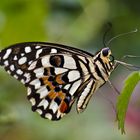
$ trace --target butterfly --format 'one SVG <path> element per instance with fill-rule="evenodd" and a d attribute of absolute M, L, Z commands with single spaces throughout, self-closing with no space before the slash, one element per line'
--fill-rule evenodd
<path fill-rule="evenodd" d="M 65 114 L 69 113 L 74 102 L 76 101 L 76 108 L 78 112 L 83 112 L 86 108 L 89 101 L 93 94 L 103 85 L 108 81 L 111 73 L 115 67 L 114 57 L 112 55 L 111 50 L 107 47 L 103 48 L 94 55 L 85 51 L 64 45 L 52 43 L 36 42 L 29 42 L 23 43 L 16 44 L 4 49 L 0 53 L 0 65 L 3 66 L 8 73 L 24 84 L 27 89 L 27 98 L 31 103 L 32 107 L 32 111 L 35 111 L 39 113 L 41 117 L 46 118 L 50 120 L 60 120 Z"/>

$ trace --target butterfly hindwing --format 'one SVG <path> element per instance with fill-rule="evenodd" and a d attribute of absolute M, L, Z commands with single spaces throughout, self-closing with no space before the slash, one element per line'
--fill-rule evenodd
<path fill-rule="evenodd" d="M 76 62 L 72 56 L 69 56 L 65 54 L 61 55 L 55 54 L 57 55 L 52 54 L 54 55 L 45 56 L 39 59 L 30 65 L 29 70 L 33 71 L 30 78 L 30 82 L 25 85 L 29 88 L 28 97 L 28 98 L 32 104 L 32 110 L 35 111 L 39 112 L 39 113 L 42 117 L 51 119 L 52 120 L 56 120 L 60 119 L 63 115 L 69 112 L 74 101 L 77 93 L 76 92 L 82 84 L 83 78 L 81 70 L 77 70 Z M 69 61 L 66 61 L 67 59 L 71 60 L 69 64 Z M 38 68 L 38 63 L 41 63 Z M 36 65 L 37 66 L 32 66 L 32 65 Z M 56 59 L 56 63 L 55 61 L 54 59 Z M 50 61 L 53 60 L 53 62 Z M 63 61 L 62 63 L 60 62 Z"/>

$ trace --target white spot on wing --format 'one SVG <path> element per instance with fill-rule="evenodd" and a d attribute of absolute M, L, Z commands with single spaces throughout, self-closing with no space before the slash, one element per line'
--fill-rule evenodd
<path fill-rule="evenodd" d="M 27 46 L 26 48 L 25 46 L 25 52 L 27 53 L 31 52 L 31 47 Z"/>
<path fill-rule="evenodd" d="M 13 60 L 17 60 L 18 59 L 17 56 L 14 56 Z"/>
<path fill-rule="evenodd" d="M 40 78 L 40 77 L 44 76 L 44 68 L 37 68 L 39 69 L 35 69 L 34 72 L 36 75 L 36 77 Z"/>
<path fill-rule="evenodd" d="M 10 68 L 11 71 L 14 71 L 15 69 L 14 65 L 11 65 Z"/>
<path fill-rule="evenodd" d="M 21 75 L 22 73 L 23 75 L 23 70 L 22 72 L 19 68 L 17 71 L 17 74 Z"/>
<path fill-rule="evenodd" d="M 52 109 L 53 113 L 55 113 L 57 111 L 58 107 L 57 103 L 54 101 L 52 101 L 49 108 Z"/>
<path fill-rule="evenodd" d="M 45 116 L 46 119 L 47 117 L 50 121 L 52 119 L 52 115 L 50 113 L 46 113 Z"/>
<path fill-rule="evenodd" d="M 26 82 L 29 82 L 30 78 L 30 74 L 29 73 L 25 73 L 24 75 L 26 79 Z"/>
<path fill-rule="evenodd" d="M 37 103 L 36 102 L 34 98 L 31 98 L 30 101 L 33 106 Z"/>
<path fill-rule="evenodd" d="M 29 61 L 28 63 L 29 65 L 34 61 Z"/>
<path fill-rule="evenodd" d="M 70 56 L 64 55 L 64 68 L 74 69 L 78 68 L 76 66 L 76 63 L 74 59 Z"/>
<path fill-rule="evenodd" d="M 40 81 L 38 80 L 40 79 L 36 79 L 31 82 L 30 83 L 30 84 L 35 86 L 35 89 L 38 89 L 41 85 Z"/>
<path fill-rule="evenodd" d="M 58 110 L 57 114 L 57 118 L 60 118 L 58 117 L 63 116 L 61 115 L 62 113 Z"/>
<path fill-rule="evenodd" d="M 5 55 L 4 54 L 3 59 L 7 59 L 9 56 L 12 50 L 11 49 L 7 49 Z"/>
<path fill-rule="evenodd" d="M 43 108 L 46 109 L 49 104 L 47 100 L 45 99 L 44 99 L 39 103 L 38 107 L 41 106 L 45 107 Z"/>
<path fill-rule="evenodd" d="M 11 73 L 8 69 L 7 72 L 8 74 L 12 74 Z"/>
<path fill-rule="evenodd" d="M 70 91 L 69 91 L 71 95 L 73 95 L 79 87 L 81 83 L 81 80 L 79 80 L 75 82 L 74 83 L 70 89 Z"/>
<path fill-rule="evenodd" d="M 24 64 L 27 60 L 27 58 L 25 57 L 23 57 L 18 60 L 19 65 L 20 65 Z"/>
<path fill-rule="evenodd" d="M 56 75 L 59 74 L 63 73 L 67 71 L 68 71 L 68 69 L 60 68 L 55 68 L 55 73 Z"/>
<path fill-rule="evenodd" d="M 57 53 L 57 50 L 53 48 L 51 49 L 51 53 Z"/>
<path fill-rule="evenodd" d="M 41 46 L 37 45 L 39 46 L 34 47 L 37 49 L 41 48 Z"/>
<path fill-rule="evenodd" d="M 17 75 L 13 75 L 14 78 L 18 79 L 18 76 Z"/>
<path fill-rule="evenodd" d="M 21 56 L 24 56 L 24 53 L 21 53 Z"/>
<path fill-rule="evenodd" d="M 70 82 L 73 81 L 78 80 L 76 79 L 80 78 L 80 72 L 76 70 L 73 70 L 68 73 L 68 78 Z"/>
<path fill-rule="evenodd" d="M 36 112 L 37 112 L 41 115 L 42 114 L 42 110 L 41 109 L 37 109 Z"/>
<path fill-rule="evenodd" d="M 5 62 L 4 60 L 4 65 L 7 66 L 9 65 L 9 63 L 7 59 Z"/>
<path fill-rule="evenodd" d="M 64 86 L 64 89 L 69 89 L 70 85 L 71 84 L 68 84 Z"/>
<path fill-rule="evenodd" d="M 27 95 L 30 95 L 31 93 L 31 89 L 29 88 L 27 88 Z"/>
<path fill-rule="evenodd" d="M 21 83 L 25 84 L 25 83 L 24 79 L 19 80 L 21 81 Z"/>
<path fill-rule="evenodd" d="M 38 49 L 40 50 L 37 50 L 36 54 L 36 58 L 39 58 L 39 54 L 41 53 L 43 49 Z"/>
<path fill-rule="evenodd" d="M 28 70 L 32 70 L 36 67 L 37 61 L 36 61 L 32 63 L 31 64 L 28 69 Z"/>
<path fill-rule="evenodd" d="M 52 66 L 49 61 L 50 60 L 50 56 L 44 56 L 41 61 L 43 66 L 45 67 L 49 67 Z"/>
<path fill-rule="evenodd" d="M 46 87 L 47 86 L 42 86 L 38 91 L 37 89 L 37 93 L 41 94 L 40 95 L 40 97 L 41 99 L 47 96 L 48 95 L 48 91 Z"/>

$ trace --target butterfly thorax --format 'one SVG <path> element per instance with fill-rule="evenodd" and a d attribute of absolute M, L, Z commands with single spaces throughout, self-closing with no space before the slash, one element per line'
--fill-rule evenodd
<path fill-rule="evenodd" d="M 85 74 L 84 78 L 86 85 L 85 87 L 83 83 L 84 91 L 86 92 L 81 92 L 78 99 L 77 108 L 78 112 L 80 112 L 84 111 L 87 106 L 88 103 L 93 94 L 94 93 L 109 79 L 110 75 L 114 68 L 114 64 L 111 59 L 110 56 L 111 56 L 111 52 L 109 48 L 103 48 L 102 50 L 97 53 L 96 54 L 94 57 L 90 57 L 86 58 L 88 60 L 88 64 L 87 69 L 89 69 L 89 74 Z"/>
<path fill-rule="evenodd" d="M 93 59 L 93 63 L 95 64 L 95 70 L 98 74 L 99 75 L 97 79 L 99 78 L 101 80 L 105 82 L 109 80 L 108 79 L 111 73 L 114 69 L 114 64 L 110 57 L 112 57 L 111 52 L 109 48 L 103 48 L 102 50 L 95 55 Z"/>

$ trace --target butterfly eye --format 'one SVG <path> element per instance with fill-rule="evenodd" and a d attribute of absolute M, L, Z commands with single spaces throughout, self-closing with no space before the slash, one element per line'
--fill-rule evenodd
<path fill-rule="evenodd" d="M 104 48 L 102 51 L 102 53 L 104 57 L 108 56 L 110 49 L 108 48 Z"/>

